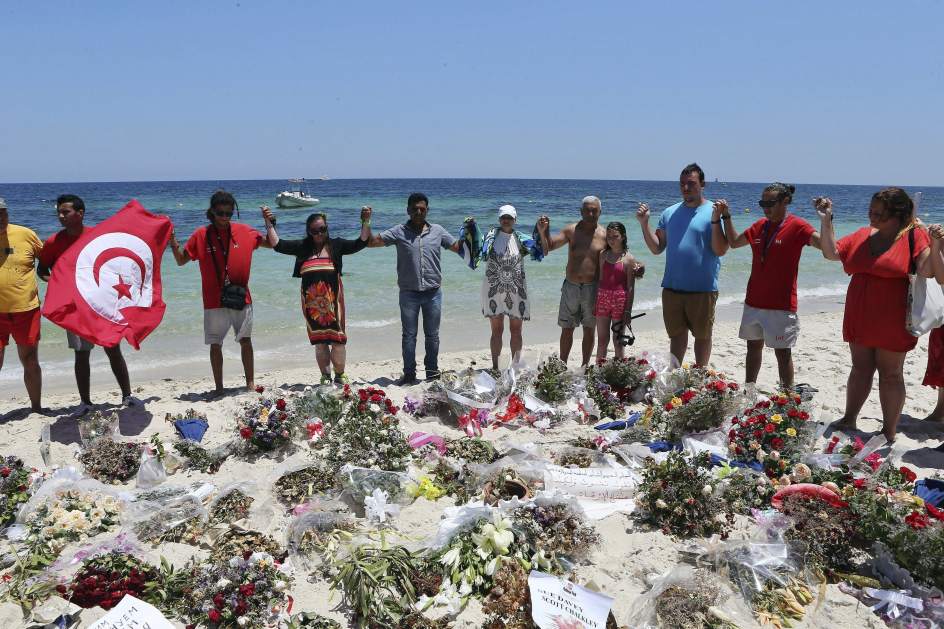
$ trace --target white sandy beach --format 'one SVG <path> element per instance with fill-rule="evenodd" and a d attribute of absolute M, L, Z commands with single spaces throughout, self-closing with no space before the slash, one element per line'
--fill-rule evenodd
<path fill-rule="evenodd" d="M 646 586 L 646 575 L 663 572 L 676 563 L 679 544 L 663 534 L 637 527 L 628 516 L 617 514 L 595 523 L 603 539 L 590 564 L 577 570 L 581 580 L 591 582 L 615 599 L 613 612 L 621 624 Z M 157 432 L 168 442 L 173 439 L 173 426 L 163 420 L 165 415 L 193 408 L 207 415 L 210 425 L 203 444 L 217 445 L 233 437 L 234 409 L 254 394 L 234 392 L 221 400 L 207 403 L 201 394 L 213 387 L 210 378 L 179 378 L 167 373 L 162 379 L 145 382 L 134 379 L 137 393 L 146 403 L 145 408 L 120 409 L 122 436 L 144 439 Z M 798 382 L 807 382 L 818 388 L 816 420 L 831 421 L 842 414 L 849 352 L 841 340 L 841 312 L 816 312 L 801 305 L 802 334 L 795 355 Z M 45 422 L 51 422 L 52 460 L 60 465 L 74 464 L 78 438 L 76 424 L 67 414 L 76 401 L 71 380 L 54 384 L 43 402 L 54 411 L 49 418 L 15 411 L 25 400 L 22 390 L 0 406 L 5 419 L 0 425 L 0 454 L 17 454 L 29 465 L 44 469 L 40 453 L 40 430 Z M 926 362 L 926 337 L 908 357 L 905 368 L 908 397 L 894 452 L 922 476 L 944 468 L 944 454 L 933 450 L 944 438 L 943 427 L 918 420 L 932 409 L 937 392 L 920 385 Z M 880 627 L 885 625 L 868 608 L 831 585 L 821 611 L 800 627 Z M 740 381 L 743 377 L 743 342 L 737 339 L 737 321 L 729 316 L 716 325 L 712 364 Z M 514 443 L 553 443 L 594 431 L 589 427 L 567 422 L 542 434 L 532 428 L 486 430 L 486 436 L 500 447 Z M 448 497 L 433 503 L 421 498 L 401 512 L 397 527 L 411 537 L 429 537 L 435 532 L 441 512 L 453 502 Z M 196 473 L 171 477 L 170 482 L 202 479 L 221 486 L 233 480 L 253 479 L 265 484 L 277 461 L 262 459 L 250 466 L 233 457 L 212 477 Z M 398 404 L 409 391 L 390 384 L 400 371 L 400 359 L 393 357 L 381 360 L 359 362 L 348 367 L 351 378 L 383 387 Z M 295 579 L 295 611 L 316 611 L 343 621 L 343 615 L 335 609 L 340 598 L 330 593 L 325 582 L 307 583 L 303 576 Z M 276 387 L 298 390 L 317 381 L 316 368 L 260 369 L 256 381 L 269 389 Z M 637 330 L 636 350 L 663 350 L 668 345 L 657 314 Z M 479 367 L 489 366 L 487 349 L 448 353 L 441 356 L 442 369 L 462 369 L 474 360 Z M 877 388 L 864 408 L 860 428 L 865 432 L 879 430 L 880 418 Z M 436 422 L 418 423 L 405 416 L 403 431 L 422 430 L 459 437 L 459 429 Z M 776 382 L 776 365 L 772 352 L 766 354 L 760 380 L 760 387 L 772 390 Z M 475 601 L 458 618 L 456 627 L 478 627 L 482 618 Z M 117 401 L 117 396 L 102 393 L 111 382 L 109 373 L 95 373 L 95 399 Z M 9 604 L 0 609 L 0 627 L 20 626 L 19 610 Z M 529 364 L 557 349 L 555 344 L 530 345 L 524 355 Z M 269 533 L 282 540 L 290 516 L 280 515 L 271 519 Z M 179 560 L 194 551 L 191 547 L 175 544 L 157 550 Z M 226 362 L 227 385 L 237 385 L 238 362 Z M 100 615 L 99 609 L 83 612 L 83 627 Z M 465 331 L 451 329 L 445 320 L 442 335 L 466 335 Z M 398 337 L 390 342 L 398 347 Z"/>

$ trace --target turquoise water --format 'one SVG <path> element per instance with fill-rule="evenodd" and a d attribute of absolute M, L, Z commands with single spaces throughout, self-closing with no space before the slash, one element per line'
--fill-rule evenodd
<path fill-rule="evenodd" d="M 316 211 L 328 212 L 331 234 L 355 238 L 361 205 L 374 207 L 373 228 L 378 231 L 405 219 L 405 201 L 410 192 L 423 191 L 431 198 L 429 219 L 455 232 L 465 216 L 474 215 L 482 226 L 493 224 L 498 206 L 507 202 L 517 206 L 520 229 L 529 232 L 539 214 L 549 214 L 553 231 L 578 218 L 581 198 L 591 193 L 603 199 L 602 223 L 620 219 L 627 226 L 631 252 L 647 264 L 647 276 L 637 284 L 637 311 L 656 308 L 664 260 L 646 251 L 634 214 L 638 201 L 649 202 L 656 223 L 660 209 L 679 201 L 677 182 L 556 180 L 336 180 L 311 182 L 308 192 L 322 200 Z M 0 196 L 8 201 L 11 222 L 31 227 L 44 239 L 59 228 L 54 209 L 55 196 L 67 192 L 78 194 L 87 202 L 86 224 L 96 224 L 135 197 L 150 211 L 170 215 L 181 243 L 205 220 L 206 203 L 215 188 L 222 187 L 234 193 L 241 207 L 241 221 L 263 230 L 259 206 L 264 203 L 274 207 L 274 196 L 287 186 L 283 181 L 204 181 L 53 184 L 0 184 Z M 199 269 L 193 263 L 178 268 L 168 250 L 161 265 L 167 314 L 161 326 L 143 343 L 141 352 L 126 350 L 135 380 L 210 373 L 203 340 Z M 352 360 L 374 357 L 399 358 L 400 332 L 394 248 L 367 249 L 345 259 L 345 286 L 348 309 L 349 353 Z M 254 257 L 250 288 L 254 300 L 255 322 L 253 335 L 259 369 L 314 361 L 299 310 L 298 280 L 291 277 L 293 258 L 260 249 Z M 444 292 L 443 350 L 486 347 L 488 326 L 481 316 L 478 294 L 483 271 L 470 271 L 455 254 L 443 252 Z M 532 300 L 532 321 L 525 329 L 525 343 L 550 342 L 557 339 L 556 316 L 566 251 L 553 252 L 543 263 L 528 263 L 527 271 Z M 837 233 L 842 236 L 867 223 L 868 201 L 878 186 L 798 185 L 793 211 L 819 226 L 809 199 L 824 194 L 835 200 Z M 848 281 L 839 264 L 826 261 L 812 248 L 803 255 L 799 279 L 801 310 L 814 299 L 841 299 Z M 71 353 L 66 349 L 64 333 L 44 319 L 41 357 L 48 387 L 71 387 Z M 756 203 L 765 184 L 741 183 L 708 183 L 707 197 L 729 199 L 739 231 L 763 215 Z M 725 255 L 719 284 L 721 305 L 742 301 L 752 258 L 748 247 Z M 944 221 L 944 188 L 924 188 L 923 195 L 920 213 L 926 222 Z M 279 211 L 279 234 L 285 238 L 302 238 L 307 208 Z M 18 392 L 21 370 L 11 355 L 0 375 L 0 389 Z M 94 353 L 95 385 L 111 384 L 102 352 Z M 240 374 L 238 362 L 227 361 L 226 377 Z M 237 357 L 235 344 L 228 340 L 224 347 L 229 358 Z M 645 318 L 653 326 L 662 319 L 657 315 Z"/>

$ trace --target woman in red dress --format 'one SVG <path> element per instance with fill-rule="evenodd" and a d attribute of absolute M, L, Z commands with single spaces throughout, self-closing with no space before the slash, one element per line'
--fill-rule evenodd
<path fill-rule="evenodd" d="M 928 421 L 944 421 L 944 327 L 939 327 L 932 331 L 929 339 L 927 367 L 923 385 L 937 388 L 938 397 L 936 406 L 929 416 L 924 419 Z M 931 265 L 938 283 L 944 285 L 944 228 L 940 225 L 933 225 L 928 228 L 931 235 Z"/>
<path fill-rule="evenodd" d="M 875 372 L 879 373 L 879 395 L 883 418 L 882 434 L 893 442 L 906 395 L 903 374 L 903 365 L 907 352 L 915 347 L 917 339 L 906 330 L 906 313 L 910 271 L 914 270 L 926 277 L 932 277 L 928 232 L 915 222 L 913 202 L 903 189 L 886 188 L 873 195 L 869 209 L 870 224 L 837 241 L 832 224 L 832 201 L 827 198 L 816 199 L 815 206 L 821 217 L 821 243 L 825 259 L 840 261 L 851 279 L 847 292 L 843 325 L 843 337 L 850 347 L 852 366 L 848 377 L 845 415 L 833 425 L 840 429 L 854 429 L 860 411 L 871 391 Z"/>

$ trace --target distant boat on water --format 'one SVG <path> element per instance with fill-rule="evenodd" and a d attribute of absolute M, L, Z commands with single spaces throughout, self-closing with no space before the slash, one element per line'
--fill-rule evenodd
<path fill-rule="evenodd" d="M 303 188 L 305 184 L 305 179 L 301 178 L 288 179 L 290 186 L 289 190 L 280 192 L 276 197 L 276 202 L 279 208 L 289 208 L 310 207 L 316 205 L 320 202 L 318 198 L 311 197 Z"/>

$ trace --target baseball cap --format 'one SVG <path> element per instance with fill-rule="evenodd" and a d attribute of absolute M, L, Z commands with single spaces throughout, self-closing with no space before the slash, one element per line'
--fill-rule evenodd
<path fill-rule="evenodd" d="M 500 207 L 498 213 L 499 218 L 505 216 L 509 216 L 516 220 L 517 218 L 517 213 L 515 207 L 509 204 L 507 204 Z"/>
<path fill-rule="evenodd" d="M 8 207 L 5 201 L 1 196 L 0 198 L 0 209 L 8 209 Z"/>

